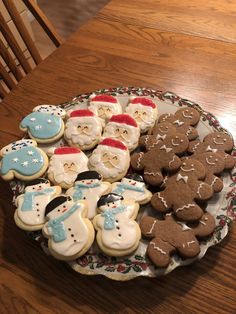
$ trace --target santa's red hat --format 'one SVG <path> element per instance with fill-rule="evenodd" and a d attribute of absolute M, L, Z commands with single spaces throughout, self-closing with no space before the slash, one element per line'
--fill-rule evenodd
<path fill-rule="evenodd" d="M 94 102 L 98 102 L 113 103 L 118 103 L 117 98 L 111 95 L 101 94 L 99 95 L 91 96 L 90 101 Z"/>
<path fill-rule="evenodd" d="M 112 147 L 123 150 L 127 150 L 128 148 L 120 141 L 110 138 L 106 138 L 98 145 L 103 145 L 107 146 Z"/>
<path fill-rule="evenodd" d="M 57 155 L 73 154 L 77 154 L 82 152 L 81 151 L 79 148 L 73 147 L 69 147 L 65 146 L 63 147 L 59 147 L 54 150 L 54 154 Z"/>
<path fill-rule="evenodd" d="M 94 115 L 95 114 L 91 111 L 87 109 L 78 109 L 80 110 L 75 110 L 70 113 L 70 117 L 72 118 L 73 117 L 91 117 L 89 116 L 93 117 Z"/>
<path fill-rule="evenodd" d="M 126 114 L 119 114 L 117 115 L 113 115 L 109 121 L 109 122 L 113 122 L 121 124 L 125 124 L 133 127 L 138 127 L 137 123 L 136 122 L 130 115 Z"/>
<path fill-rule="evenodd" d="M 131 99 L 130 103 L 133 104 L 140 104 L 144 106 L 148 106 L 154 108 L 156 108 L 156 104 L 149 98 L 141 97 L 136 97 L 133 99 Z"/>

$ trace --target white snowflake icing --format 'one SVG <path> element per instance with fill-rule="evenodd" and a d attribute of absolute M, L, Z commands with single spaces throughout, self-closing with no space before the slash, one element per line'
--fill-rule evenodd
<path fill-rule="evenodd" d="M 35 127 L 35 131 L 36 130 L 42 129 L 42 125 L 36 125 Z"/>
<path fill-rule="evenodd" d="M 49 124 L 53 122 L 51 121 L 53 120 L 49 119 L 47 121 Z"/>
<path fill-rule="evenodd" d="M 25 161 L 20 164 L 23 166 L 28 166 L 29 161 L 28 163 L 28 161 Z"/>
<path fill-rule="evenodd" d="M 33 155 L 35 153 L 32 151 L 28 151 L 27 154 L 29 155 Z"/>
<path fill-rule="evenodd" d="M 30 121 L 36 121 L 36 118 L 30 118 Z"/>
<path fill-rule="evenodd" d="M 20 160 L 16 157 L 17 158 L 13 158 L 12 161 L 16 163 L 17 162 Z"/>
<path fill-rule="evenodd" d="M 34 163 L 38 163 L 40 161 L 37 159 L 33 159 L 32 162 Z"/>

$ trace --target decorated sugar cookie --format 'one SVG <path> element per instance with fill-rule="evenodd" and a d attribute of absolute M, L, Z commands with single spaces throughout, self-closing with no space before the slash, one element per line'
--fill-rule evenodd
<path fill-rule="evenodd" d="M 106 121 L 110 119 L 114 114 L 118 114 L 122 113 L 122 109 L 120 104 L 117 98 L 113 96 L 104 94 L 96 95 L 94 94 L 90 96 L 90 100 L 89 104 L 88 109 L 92 111 L 99 117 L 103 120 Z"/>
<path fill-rule="evenodd" d="M 149 202 L 152 196 L 152 193 L 147 189 L 144 181 L 142 176 L 138 174 L 132 173 L 134 174 L 129 174 L 124 177 L 121 181 L 122 182 L 116 182 L 112 184 L 112 193 L 118 194 L 123 196 L 125 200 L 129 200 L 129 199 L 137 202 L 140 204 L 145 204 Z"/>
<path fill-rule="evenodd" d="M 51 157 L 49 162 L 48 175 L 48 179 L 56 185 L 60 185 L 61 187 L 66 189 L 72 186 L 78 174 L 81 172 L 88 170 L 88 159 L 86 155 L 78 148 L 72 147 L 60 147 L 58 148 L 51 148 L 48 153 Z"/>
<path fill-rule="evenodd" d="M 127 146 L 130 151 L 134 150 L 138 145 L 139 135 L 140 137 L 140 131 L 139 127 L 136 122 L 130 115 L 126 114 L 121 114 L 117 115 L 113 115 L 105 127 L 103 134 L 103 137 L 110 137 L 121 141 Z"/>
<path fill-rule="evenodd" d="M 25 185 L 24 194 L 19 195 L 16 199 L 15 204 L 17 208 L 15 212 L 14 218 L 16 223 L 18 227 L 24 230 L 33 231 L 42 229 L 43 225 L 45 222 L 45 210 L 47 205 L 50 201 L 61 193 L 61 188 L 58 186 L 50 186 L 50 182 L 46 179 L 40 178 L 29 182 Z"/>
<path fill-rule="evenodd" d="M 129 167 L 130 159 L 129 151 L 127 147 L 121 142 L 117 140 L 110 138 L 105 138 L 97 147 L 93 152 L 89 159 L 89 169 L 94 170 L 100 173 L 103 177 L 105 181 L 112 182 L 117 181 L 123 177 L 126 173 Z"/>
<path fill-rule="evenodd" d="M 30 137 L 39 143 L 51 143 L 59 139 L 63 136 L 64 128 L 64 123 L 62 119 L 65 117 L 65 110 L 59 107 L 51 105 L 42 105 L 34 108 L 32 113 L 28 115 L 21 121 L 20 125 L 20 129 L 25 132 L 27 131 Z"/>
<path fill-rule="evenodd" d="M 65 133 L 64 135 L 66 140 L 70 146 L 78 147 L 84 150 L 88 150 L 93 148 L 99 142 L 101 138 L 102 128 L 102 123 L 101 119 L 96 116 L 92 111 L 85 109 L 80 109 L 82 110 L 77 110 L 70 112 L 69 118 L 66 122 L 65 127 Z"/>
<path fill-rule="evenodd" d="M 97 242 L 101 250 L 106 254 L 112 256 L 124 256 L 129 254 L 136 250 L 138 246 L 141 235 L 140 229 L 137 223 L 134 219 L 136 218 L 139 208 L 139 203 L 132 201 L 124 200 L 122 196 L 112 193 L 102 196 L 98 202 L 98 210 L 101 213 L 94 217 L 93 222 L 94 226 L 97 231 Z"/>
<path fill-rule="evenodd" d="M 62 260 L 73 260 L 86 253 L 92 244 L 94 239 L 94 230 L 92 224 L 89 219 L 85 218 L 87 213 L 86 202 L 83 201 L 73 202 L 70 196 L 58 196 L 49 203 L 46 208 L 46 217 L 48 221 L 44 226 L 42 230 L 45 237 L 49 238 L 48 244 L 50 253 L 56 258 Z"/>
<path fill-rule="evenodd" d="M 138 124 L 140 128 L 141 133 L 144 133 L 153 127 L 157 118 L 158 111 L 157 110 L 157 106 L 150 98 L 138 97 L 134 97 L 136 98 L 131 98 L 131 99 L 125 110 L 129 114 L 135 119 Z"/>
<path fill-rule="evenodd" d="M 83 200 L 83 199 L 87 201 L 88 208 L 88 212 L 87 217 L 90 219 L 94 217 L 97 213 L 97 202 L 101 196 L 109 192 L 110 192 L 111 184 L 108 182 L 102 182 L 102 177 L 98 172 L 94 171 L 87 171 L 80 173 L 77 177 L 75 183 L 73 187 L 67 190 L 66 194 L 71 196 L 72 197 L 74 201 Z"/>
<path fill-rule="evenodd" d="M 33 180 L 42 176 L 45 172 L 48 166 L 48 159 L 46 154 L 42 150 L 37 147 L 37 143 L 33 140 L 29 139 L 24 139 L 12 143 L 2 148 L 0 152 L 0 155 L 2 158 L 0 166 L 0 173 L 3 179 L 8 181 L 14 179 L 14 177 L 21 180 L 28 181 Z"/>

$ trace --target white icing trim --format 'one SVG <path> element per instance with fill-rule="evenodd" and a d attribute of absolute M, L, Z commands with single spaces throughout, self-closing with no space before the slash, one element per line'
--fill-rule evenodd
<path fill-rule="evenodd" d="M 215 165 L 215 162 L 210 162 L 208 158 L 206 158 L 206 162 L 210 165 Z"/>
<path fill-rule="evenodd" d="M 160 192 L 158 192 L 157 195 L 159 199 L 160 199 L 162 203 L 165 207 L 166 208 L 168 208 L 168 206 L 165 199 L 161 196 L 160 197 Z"/>
<path fill-rule="evenodd" d="M 193 243 L 195 243 L 195 241 L 194 240 L 187 242 L 187 244 L 188 246 Z"/>
<path fill-rule="evenodd" d="M 150 242 L 150 244 L 152 244 L 155 250 L 159 251 L 160 253 L 166 255 L 167 253 L 160 248 L 161 247 L 156 246 L 154 242 Z"/>
<path fill-rule="evenodd" d="M 171 163 L 173 163 L 175 159 L 176 156 L 174 155 L 172 160 L 170 161 L 168 165 L 169 165 L 170 168 Z"/>
<path fill-rule="evenodd" d="M 139 158 L 137 159 L 137 163 L 138 169 L 141 165 L 141 160 L 143 157 L 144 153 L 142 152 L 140 153 L 139 154 Z"/>
<path fill-rule="evenodd" d="M 166 147 L 166 145 L 164 145 L 160 147 L 161 150 L 165 150 L 167 153 L 171 151 L 173 149 L 171 148 Z"/>
<path fill-rule="evenodd" d="M 147 175 L 153 175 L 154 176 L 159 175 L 160 176 L 161 175 L 160 172 L 150 172 L 144 171 L 144 174 Z"/>
<path fill-rule="evenodd" d="M 177 143 L 174 143 L 174 139 L 172 139 L 171 142 L 173 146 L 179 146 L 181 144 Z"/>
<path fill-rule="evenodd" d="M 202 181 L 199 186 L 197 192 L 197 196 L 198 194 L 201 199 L 201 197 L 200 190 L 204 184 Z"/>
<path fill-rule="evenodd" d="M 223 145 L 225 143 L 223 142 L 217 142 L 215 138 L 213 138 L 213 142 L 218 145 Z"/>
<path fill-rule="evenodd" d="M 150 230 L 150 231 L 147 232 L 147 234 L 151 234 L 157 221 L 158 220 L 154 220 L 153 224 Z"/>
<path fill-rule="evenodd" d="M 183 125 L 185 123 L 183 121 L 177 120 L 173 122 L 173 124 L 177 124 L 179 126 Z"/>
<path fill-rule="evenodd" d="M 220 178 L 216 177 L 215 177 L 211 184 L 211 187 L 213 187 L 213 186 L 217 180 L 218 179 Z"/>
<path fill-rule="evenodd" d="M 176 210 L 176 214 L 178 211 L 182 211 L 182 210 L 190 208 L 192 206 L 193 207 L 196 205 L 194 204 L 189 203 L 191 204 L 185 205 L 177 209 Z"/>
<path fill-rule="evenodd" d="M 177 176 L 176 180 L 177 182 L 181 180 L 183 180 L 187 185 L 188 177 L 189 176 L 183 176 L 179 173 Z"/>
<path fill-rule="evenodd" d="M 185 169 L 181 166 L 180 169 L 185 172 L 189 172 L 195 170 L 195 168 Z"/>
<path fill-rule="evenodd" d="M 200 219 L 200 223 L 204 225 L 206 225 L 206 223 L 201 220 Z"/>
<path fill-rule="evenodd" d="M 200 142 L 197 143 L 193 146 L 192 151 L 194 152 L 200 144 Z"/>
<path fill-rule="evenodd" d="M 182 112 L 183 117 L 188 118 L 192 118 L 194 116 L 190 115 L 185 114 L 185 111 Z"/>

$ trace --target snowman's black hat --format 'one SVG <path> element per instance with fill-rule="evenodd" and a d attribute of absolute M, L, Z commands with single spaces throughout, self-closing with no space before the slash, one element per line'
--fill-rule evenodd
<path fill-rule="evenodd" d="M 75 181 L 87 180 L 92 179 L 96 179 L 101 180 L 102 178 L 102 176 L 96 171 L 86 171 L 79 173 Z"/>
<path fill-rule="evenodd" d="M 97 203 L 97 206 L 98 208 L 107 204 L 113 202 L 120 200 L 123 200 L 124 199 L 123 196 L 113 193 L 111 193 L 101 196 Z"/>
<path fill-rule="evenodd" d="M 60 205 L 68 201 L 72 200 L 73 199 L 69 196 L 59 196 L 55 198 L 48 203 L 45 210 L 45 215 L 46 215 L 54 209 Z"/>
<path fill-rule="evenodd" d="M 26 182 L 25 184 L 25 188 L 29 186 L 32 186 L 37 185 L 41 183 L 50 183 L 48 182 L 50 181 L 45 178 L 39 178 L 34 180 Z"/>
<path fill-rule="evenodd" d="M 128 174 L 124 177 L 135 181 L 141 182 L 144 182 L 144 180 L 142 176 L 136 173 L 130 173 L 132 174 Z"/>

